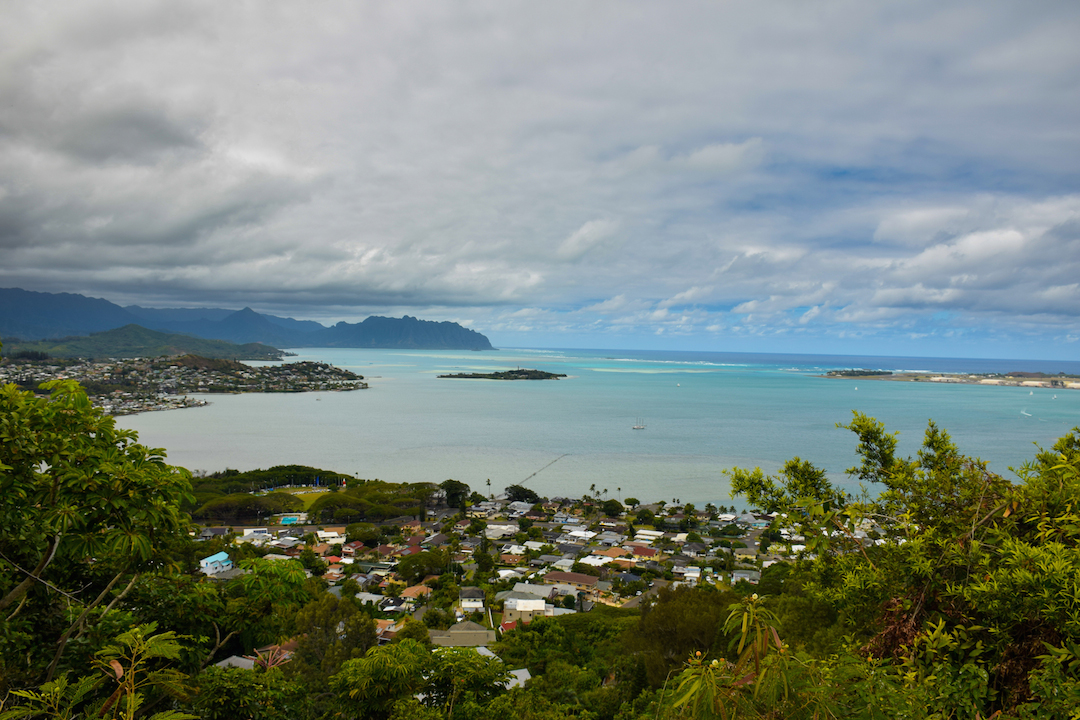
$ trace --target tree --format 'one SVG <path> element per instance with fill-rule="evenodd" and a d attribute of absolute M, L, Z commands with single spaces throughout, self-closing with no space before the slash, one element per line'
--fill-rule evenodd
<path fill-rule="evenodd" d="M 444 549 L 432 549 L 404 557 L 400 561 L 395 572 L 403 579 L 410 584 L 418 582 L 428 575 L 441 575 L 449 567 L 450 557 Z"/>
<path fill-rule="evenodd" d="M 635 516 L 635 521 L 640 525 L 653 525 L 656 519 L 654 513 L 646 508 L 639 509 Z"/>
<path fill-rule="evenodd" d="M 340 599 L 329 593 L 324 593 L 297 611 L 292 624 L 293 635 L 300 638 L 293 659 L 287 666 L 286 672 L 289 676 L 302 678 L 306 687 L 321 686 L 345 661 L 362 657 L 377 641 L 374 621 L 370 616 L 359 611 L 352 601 L 345 599 Z"/>
<path fill-rule="evenodd" d="M 1080 507 L 1080 428 L 1073 431 L 1018 471 L 1022 483 L 1014 484 L 989 471 L 982 461 L 962 455 L 945 432 L 930 421 L 919 453 L 911 459 L 895 455 L 895 437 L 874 419 L 856 413 L 848 428 L 857 434 L 862 462 L 848 471 L 855 476 L 885 486 L 877 497 L 839 507 L 825 499 L 798 498 L 788 517 L 805 529 L 807 547 L 818 557 L 800 565 L 800 591 L 838 614 L 870 655 L 890 665 L 876 665 L 868 659 L 842 655 L 830 674 L 842 667 L 852 691 L 836 701 L 880 706 L 886 716 L 918 711 L 966 718 L 989 717 L 999 711 L 1024 715 L 1036 707 L 1057 705 L 1065 698 L 1080 700 Z M 855 530 L 870 527 L 880 541 L 860 542 Z"/>
<path fill-rule="evenodd" d="M 635 497 L 627 497 L 624 503 L 632 508 L 630 509 L 635 509 L 640 503 L 639 499 Z"/>
<path fill-rule="evenodd" d="M 468 499 L 470 492 L 470 487 L 465 483 L 451 479 L 447 479 L 438 486 L 444 490 L 446 497 L 446 502 L 449 507 L 457 508 L 464 510 L 468 505 Z"/>
<path fill-rule="evenodd" d="M 512 502 L 526 502 L 533 504 L 539 501 L 539 497 L 536 492 L 521 485 L 512 485 L 505 488 L 506 498 Z"/>
<path fill-rule="evenodd" d="M 604 502 L 601 507 L 602 511 L 609 517 L 618 517 L 624 510 L 622 503 L 614 499 L 609 499 Z"/>
<path fill-rule="evenodd" d="M 627 638 L 628 648 L 639 653 L 643 659 L 649 683 L 655 687 L 662 686 L 670 671 L 680 666 L 686 658 L 696 652 L 722 652 L 726 645 L 726 638 L 722 628 L 729 606 L 738 600 L 734 593 L 709 591 L 680 585 L 677 589 L 661 588 L 655 602 L 644 606 L 638 625 Z"/>
<path fill-rule="evenodd" d="M 395 702 L 419 692 L 425 683 L 424 676 L 430 666 L 431 656 L 427 649 L 420 643 L 410 638 L 400 642 L 370 649 L 364 657 L 347 661 L 329 681 L 330 688 L 335 692 L 338 708 L 346 717 L 383 718 L 387 716 Z"/>
<path fill-rule="evenodd" d="M 138 574 L 167 562 L 158 552 L 163 539 L 187 529 L 180 503 L 191 500 L 189 473 L 164 463 L 164 451 L 136 444 L 136 433 L 118 429 L 113 419 L 94 407 L 76 382 L 63 380 L 43 384 L 52 394 L 42 399 L 8 384 L 0 389 L 0 618 L 0 628 L 7 639 L 0 663 L 0 676 L 30 678 L 39 671 L 51 680 L 69 639 L 91 618 L 92 611 L 132 587 Z M 60 601 L 77 610 L 65 625 L 40 620 L 56 617 Z M 95 558 L 93 568 L 84 565 L 86 558 Z"/>
<path fill-rule="evenodd" d="M 81 708 L 97 717 L 107 717 L 111 720 L 134 720 L 137 714 L 143 716 L 152 703 L 147 700 L 166 694 L 178 697 L 187 695 L 186 676 L 171 666 L 169 661 L 176 661 L 183 649 L 182 640 L 169 630 L 158 634 L 156 622 L 131 628 L 117 637 L 114 642 L 96 653 L 90 665 L 101 674 L 96 677 L 84 677 L 72 684 L 64 677 L 55 682 L 47 682 L 39 691 L 15 691 L 26 703 L 0 714 L 6 720 L 47 716 L 73 718 L 86 716 L 78 712 L 80 704 L 94 699 L 93 690 L 102 685 L 111 692 L 102 704 Z M 164 711 L 150 716 L 148 720 L 198 720 L 198 716 L 175 711 Z"/>
<path fill-rule="evenodd" d="M 766 476 L 759 467 L 750 472 L 737 467 L 725 472 L 731 479 L 732 495 L 743 494 L 752 504 L 768 513 L 778 512 L 800 504 L 800 500 L 806 499 L 828 503 L 838 506 L 843 505 L 846 497 L 829 483 L 825 471 L 797 457 L 786 462 L 777 476 Z"/>
<path fill-rule="evenodd" d="M 262 720 L 292 720 L 313 716 L 310 712 L 310 692 L 296 681 L 287 680 L 280 669 L 272 669 L 266 672 L 254 672 L 247 669 L 232 667 L 226 668 L 210 667 L 199 677 L 199 692 L 191 704 L 201 720 L 234 720 L 238 718 L 258 718 Z"/>
<path fill-rule="evenodd" d="M 453 717 L 455 707 L 465 702 L 483 706 L 504 691 L 511 676 L 501 660 L 479 654 L 472 648 L 456 648 L 441 648 L 433 652 L 425 687 L 425 704 L 442 709 L 447 718 Z"/>

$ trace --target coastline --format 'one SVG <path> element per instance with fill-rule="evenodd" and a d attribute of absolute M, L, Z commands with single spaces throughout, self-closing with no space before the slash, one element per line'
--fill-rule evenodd
<path fill-rule="evenodd" d="M 1049 376 L 1039 373 L 1019 373 L 1007 375 L 994 374 L 940 373 L 909 373 L 846 371 L 831 371 L 818 377 L 833 379 L 877 381 L 959 384 L 1066 390 L 1080 390 L 1080 377 L 1068 376 Z"/>

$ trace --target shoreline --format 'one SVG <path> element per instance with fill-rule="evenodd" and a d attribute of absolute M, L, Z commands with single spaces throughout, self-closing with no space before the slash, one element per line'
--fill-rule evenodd
<path fill-rule="evenodd" d="M 938 383 L 943 384 L 965 384 L 1059 390 L 1080 390 L 1080 377 L 1060 375 L 1050 376 L 1040 373 L 1019 373 L 1003 375 L 995 373 L 974 374 L 970 373 L 899 373 L 880 371 L 844 370 L 846 371 L 832 371 L 816 377 L 834 379 L 876 381 Z"/>

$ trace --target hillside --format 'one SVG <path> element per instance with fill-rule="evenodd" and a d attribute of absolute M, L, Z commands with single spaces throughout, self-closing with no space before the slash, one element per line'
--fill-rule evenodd
<path fill-rule="evenodd" d="M 103 357 L 121 358 L 150 357 L 190 354 L 213 358 L 237 360 L 276 360 L 284 356 L 281 351 L 266 345 L 252 343 L 241 345 L 218 340 L 209 340 L 184 335 L 163 333 L 132 324 L 117 329 L 94 333 L 90 335 L 38 341 L 24 341 L 4 338 L 4 353 L 9 356 L 25 352 L 40 352 L 56 358 L 80 357 L 84 358 Z"/>

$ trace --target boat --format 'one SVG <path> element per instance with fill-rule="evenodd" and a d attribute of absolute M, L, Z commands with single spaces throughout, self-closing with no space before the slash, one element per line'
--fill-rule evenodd
<path fill-rule="evenodd" d="M 1026 409 L 1022 409 L 1020 412 L 1020 414 L 1028 417 L 1031 417 L 1031 414 L 1026 412 Z"/>
<path fill-rule="evenodd" d="M 646 427 L 642 418 L 638 418 L 635 425 L 631 429 L 638 430 L 644 430 Z"/>

